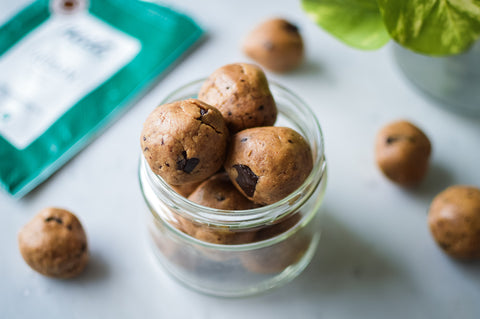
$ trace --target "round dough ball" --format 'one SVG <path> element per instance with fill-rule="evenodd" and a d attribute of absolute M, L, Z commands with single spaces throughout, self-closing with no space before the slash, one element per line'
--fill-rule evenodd
<path fill-rule="evenodd" d="M 84 269 L 88 260 L 87 237 L 80 222 L 75 215 L 68 211 L 63 209 L 50 207 L 42 210 L 29 222 L 20 230 L 18 237 L 19 249 L 24 259 L 29 266 L 41 274 L 52 277 L 63 278 L 69 278 L 79 275 Z"/>
<path fill-rule="evenodd" d="M 232 245 L 245 244 L 253 242 L 255 237 L 255 232 L 251 231 L 233 231 L 226 228 L 225 229 L 219 228 L 215 229 L 210 227 L 198 227 L 194 237 L 202 241 L 216 244 L 227 245 Z"/>
<path fill-rule="evenodd" d="M 201 101 L 194 99 L 189 99 L 159 106 L 149 115 L 144 124 L 141 136 L 141 145 L 144 156 L 153 172 L 162 177 L 168 184 L 177 185 L 199 182 L 209 177 L 220 169 L 225 158 L 228 135 L 228 130 L 221 114 L 217 109 Z"/>
<path fill-rule="evenodd" d="M 276 104 L 270 91 L 267 79 L 263 71 L 255 65 L 242 63 L 237 63 L 224 66 L 218 69 L 210 75 L 203 85 L 198 95 L 199 99 L 216 107 L 222 114 L 230 131 L 232 134 L 241 130 L 252 127 L 273 125 L 276 122 L 277 112 Z"/>
<path fill-rule="evenodd" d="M 170 185 L 174 191 L 178 193 L 180 195 L 187 198 L 202 182 L 202 181 L 198 182 L 197 182 L 180 185 Z"/>
<path fill-rule="evenodd" d="M 243 50 L 245 54 L 269 70 L 276 72 L 285 72 L 293 69 L 300 65 L 304 58 L 304 47 L 302 38 L 297 27 L 285 19 L 276 18 L 265 21 L 248 34 L 243 45 Z"/>
<path fill-rule="evenodd" d="M 376 160 L 379 167 L 386 177 L 394 182 L 404 186 L 411 186 L 419 183 L 424 177 L 428 169 L 431 150 L 431 145 L 429 139 L 420 129 L 409 122 L 405 121 L 398 121 L 387 125 L 378 132 L 376 139 Z"/>
<path fill-rule="evenodd" d="M 311 172 L 313 165 L 312 153 L 309 145 L 302 136 L 291 128 L 283 127 L 258 127 L 242 131 L 233 136 L 224 166 L 232 182 L 243 195 L 256 203 L 263 205 L 274 203 L 282 199 L 297 189 L 305 180 Z"/>
<path fill-rule="evenodd" d="M 265 274 L 279 273 L 283 271 L 288 267 L 298 263 L 305 255 L 312 241 L 312 237 L 301 232 L 300 232 L 293 235 L 287 239 L 273 245 L 265 247 L 259 250 L 247 251 L 241 257 L 242 264 L 248 271 L 256 273 Z"/>
<path fill-rule="evenodd" d="M 187 199 L 201 205 L 213 208 L 227 210 L 242 210 L 254 208 L 258 206 L 243 196 L 232 184 L 225 172 L 217 174 L 200 184 L 197 188 Z M 243 231 L 232 231 L 228 228 L 212 227 L 205 225 L 199 224 L 180 216 L 176 216 L 179 223 L 179 229 L 189 235 L 203 241 L 218 244 L 224 244 L 228 245 L 235 244 L 242 244 L 251 242 L 255 236 L 255 232 Z"/>
<path fill-rule="evenodd" d="M 201 224 L 180 216 L 176 216 L 177 222 L 175 226 L 181 231 L 190 236 L 202 241 L 217 244 L 225 245 L 246 244 L 254 241 L 255 235 L 255 231 L 233 231 L 226 227 L 217 227 Z"/>
<path fill-rule="evenodd" d="M 271 225 L 266 226 L 261 229 L 257 231 L 255 241 L 260 241 L 272 238 L 277 236 L 289 230 L 298 224 L 301 219 L 301 213 L 298 212 L 293 215 L 290 215 L 282 219 Z"/>
<path fill-rule="evenodd" d="M 213 176 L 201 184 L 188 198 L 190 200 L 198 204 L 212 208 L 227 210 L 244 210 L 259 207 L 240 193 L 231 182 L 227 174 L 224 172 Z"/>
<path fill-rule="evenodd" d="M 448 254 L 453 257 L 461 259 L 480 259 L 480 189 L 470 186 L 455 185 L 448 188 L 436 196 L 432 202 L 429 211 L 428 221 L 431 232 L 438 245 Z"/>

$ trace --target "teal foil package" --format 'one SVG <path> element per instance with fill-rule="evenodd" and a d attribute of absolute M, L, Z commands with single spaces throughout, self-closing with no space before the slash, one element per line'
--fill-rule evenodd
<path fill-rule="evenodd" d="M 41 0 L 32 3 L 0 27 L 0 183 L 14 197 L 21 197 L 43 181 L 88 143 L 98 132 L 117 116 L 157 78 L 202 37 L 202 30 L 189 18 L 170 9 L 152 3 L 132 0 Z"/>

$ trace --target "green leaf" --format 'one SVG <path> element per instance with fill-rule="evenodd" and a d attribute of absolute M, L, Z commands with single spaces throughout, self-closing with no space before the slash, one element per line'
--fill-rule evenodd
<path fill-rule="evenodd" d="M 389 41 L 390 37 L 383 23 L 379 8 L 376 0 L 302 0 L 302 5 L 307 14 L 314 22 L 346 44 L 356 48 L 368 50 L 378 49 L 384 45 Z"/>
<path fill-rule="evenodd" d="M 377 0 L 386 26 L 391 36 L 403 46 L 417 52 L 432 55 L 443 55 L 456 54 L 465 51 L 480 37 L 480 0 Z"/>

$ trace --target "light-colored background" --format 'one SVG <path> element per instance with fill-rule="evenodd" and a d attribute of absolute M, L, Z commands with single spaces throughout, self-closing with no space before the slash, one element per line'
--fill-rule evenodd
<path fill-rule="evenodd" d="M 186 0 L 173 2 L 174 6 L 193 16 L 208 32 L 208 39 L 162 80 L 128 112 L 95 141 L 32 193 L 17 202 L 4 193 L 0 193 L 0 318 L 288 318 L 480 318 L 480 263 L 458 263 L 445 256 L 432 241 L 426 223 L 427 209 L 434 195 L 449 185 L 458 183 L 480 185 L 480 120 L 452 114 L 437 106 L 408 83 L 395 65 L 390 45 L 376 52 L 360 52 L 342 45 L 307 20 L 298 1 L 257 1 Z M 268 16 L 285 16 L 300 25 L 307 47 L 307 60 L 301 68 L 287 75 L 267 75 L 298 93 L 314 110 L 323 128 L 329 165 L 329 179 L 326 196 L 323 240 L 311 265 L 293 282 L 266 295 L 237 300 L 218 299 L 197 294 L 177 284 L 159 268 L 147 247 L 142 220 L 144 205 L 137 182 L 137 162 L 139 154 L 139 133 L 144 119 L 163 97 L 177 87 L 191 80 L 205 76 L 223 64 L 248 60 L 239 49 L 240 40 L 252 26 Z M 91 249 L 91 261 L 85 273 L 77 279 L 65 281 L 44 278 L 28 268 L 18 252 L 16 238 L 18 230 L 40 209 L 52 205 L 66 207 L 78 214 L 87 230 Z M 433 144 L 432 166 L 424 183 L 416 189 L 408 191 L 396 187 L 382 177 L 374 164 L 373 143 L 376 131 L 385 123 L 398 118 L 409 118 L 425 130 Z M 0 19 L 26 1 L 1 0 Z"/>

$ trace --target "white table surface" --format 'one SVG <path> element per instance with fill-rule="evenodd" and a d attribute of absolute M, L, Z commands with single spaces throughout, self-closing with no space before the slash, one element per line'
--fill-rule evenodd
<path fill-rule="evenodd" d="M 258 1 L 184 0 L 172 2 L 175 7 L 193 16 L 209 33 L 208 39 L 163 79 L 152 90 L 88 147 L 33 192 L 20 200 L 14 200 L 4 192 L 0 193 L 0 318 L 349 318 L 480 318 L 480 263 L 463 263 L 454 261 L 442 253 L 430 237 L 426 220 L 429 203 L 437 193 L 452 184 L 472 184 L 480 187 L 480 120 L 449 113 L 424 96 L 408 83 L 395 64 L 390 46 L 374 52 L 357 51 L 343 45 L 307 20 L 297 1 Z M 248 60 L 239 49 L 240 40 L 252 26 L 267 17 L 276 15 L 287 17 L 299 25 L 307 45 L 307 59 L 302 67 L 290 74 L 268 76 L 298 93 L 315 111 L 323 128 L 329 169 L 329 178 L 324 206 L 323 239 L 311 264 L 297 279 L 283 287 L 267 294 L 246 299 L 228 300 L 204 296 L 180 286 L 158 266 L 147 246 L 142 216 L 146 208 L 140 193 L 137 177 L 140 127 L 148 114 L 165 95 L 185 82 L 205 76 L 223 64 Z M 80 217 L 87 231 L 91 253 L 91 262 L 83 275 L 73 280 L 52 280 L 35 273 L 24 263 L 17 247 L 17 231 L 38 211 L 48 205 L 69 208 Z M 423 184 L 413 191 L 402 190 L 386 180 L 375 166 L 373 148 L 376 131 L 386 122 L 400 118 L 410 119 L 424 129 L 434 145 L 431 168 Z M 27 1 L 1 0 L 0 18 L 4 18 L 8 11 Z"/>

